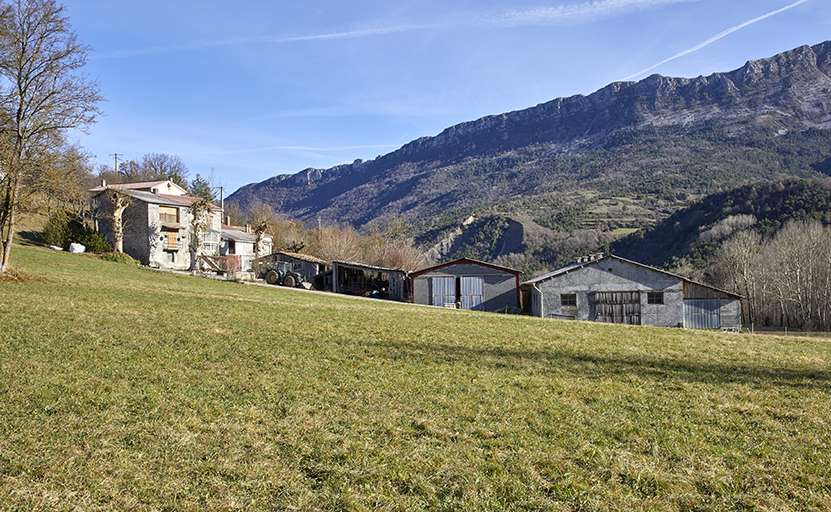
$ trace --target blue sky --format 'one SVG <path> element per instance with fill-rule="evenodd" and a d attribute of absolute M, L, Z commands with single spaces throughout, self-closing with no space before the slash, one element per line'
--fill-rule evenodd
<path fill-rule="evenodd" d="M 150 151 L 181 156 L 193 177 L 212 173 L 225 187 L 226 195 L 243 185 L 311 167 L 324 168 L 387 153 L 418 137 L 436 135 L 446 127 L 488 115 L 522 109 L 560 97 L 591 93 L 616 80 L 639 80 L 653 73 L 688 78 L 739 68 L 749 59 L 765 58 L 802 45 L 813 45 L 831 38 L 831 3 L 826 0 L 647 0 L 542 1 L 454 0 L 379 1 L 307 0 L 303 2 L 252 0 L 235 4 L 210 0 L 143 0 L 139 3 L 107 0 L 65 0 L 64 4 L 78 37 L 94 48 L 85 71 L 98 81 L 107 101 L 101 105 L 106 115 L 77 139 L 100 163 L 139 158 Z"/>

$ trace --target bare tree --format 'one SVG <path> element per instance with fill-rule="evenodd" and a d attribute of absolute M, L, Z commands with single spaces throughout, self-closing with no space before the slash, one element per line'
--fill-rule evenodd
<path fill-rule="evenodd" d="M 157 180 L 170 180 L 186 189 L 188 188 L 188 178 L 189 172 L 187 167 L 179 156 L 160 153 L 148 153 L 142 157 L 140 166 L 142 171 L 147 178 Z"/>
<path fill-rule="evenodd" d="M 362 241 L 360 237 L 351 226 L 346 225 L 342 227 L 321 227 L 315 233 L 315 239 L 312 248 L 312 254 L 326 261 L 333 261 L 356 262 L 360 260 L 362 255 Z"/>
<path fill-rule="evenodd" d="M 727 241 L 723 245 L 719 254 L 719 265 L 723 267 L 729 277 L 733 289 L 746 297 L 747 323 L 755 324 L 756 318 L 757 303 L 759 296 L 759 256 L 762 238 L 758 232 L 745 229 L 736 233 Z"/>
<path fill-rule="evenodd" d="M 59 209 L 70 211 L 79 216 L 85 211 L 88 205 L 88 191 L 92 178 L 91 166 L 89 162 L 89 155 L 82 150 L 78 145 L 64 147 L 51 161 L 51 165 L 45 166 L 39 174 L 37 183 L 33 183 L 32 188 L 35 192 L 36 201 L 34 206 L 39 210 L 45 210 L 49 212 Z"/>
<path fill-rule="evenodd" d="M 124 212 L 131 202 L 131 197 L 118 189 L 108 188 L 105 193 L 106 196 L 112 205 L 112 212 L 108 217 L 112 228 L 113 236 L 113 251 L 123 253 L 124 225 L 124 220 L 123 216 Z"/>
<path fill-rule="evenodd" d="M 255 242 L 254 251 L 256 256 L 260 257 L 263 250 L 263 242 L 265 235 L 271 232 L 279 220 L 270 205 L 263 203 L 257 203 L 250 211 L 247 221 L 249 225 L 253 227 L 256 238 Z"/>
<path fill-rule="evenodd" d="M 102 99 L 97 83 L 78 72 L 86 64 L 86 56 L 90 48 L 82 43 L 71 29 L 66 11 L 53 0 L 17 0 L 0 8 L 0 72 L 6 85 L 0 92 L 0 127 L 2 131 L 0 156 L 3 172 L 0 205 L 0 237 L 3 249 L 0 258 L 0 273 L 5 273 L 8 267 L 12 241 L 16 226 L 16 214 L 23 189 L 35 174 L 47 164 L 49 155 L 64 145 L 66 130 L 83 129 L 94 121 L 99 112 L 97 105 Z"/>
<path fill-rule="evenodd" d="M 299 221 L 279 217 L 271 232 L 274 237 L 274 246 L 276 250 L 281 250 L 295 253 L 299 253 L 306 249 L 310 241 L 310 234 Z"/>
<path fill-rule="evenodd" d="M 204 242 L 204 235 L 208 222 L 208 215 L 211 210 L 211 204 L 205 199 L 199 199 L 190 205 L 189 210 L 191 217 L 191 242 L 190 246 L 191 252 L 191 270 L 200 271 L 202 268 L 202 262 L 200 256 L 202 255 Z"/>
<path fill-rule="evenodd" d="M 368 227 L 368 236 L 364 242 L 366 252 L 365 260 L 376 266 L 412 271 L 416 270 L 425 263 L 425 259 L 419 250 L 414 247 L 412 239 L 409 235 L 411 230 L 404 220 L 397 216 L 371 223 Z"/>

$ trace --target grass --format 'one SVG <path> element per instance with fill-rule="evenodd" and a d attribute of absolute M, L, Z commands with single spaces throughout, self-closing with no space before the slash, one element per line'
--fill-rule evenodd
<path fill-rule="evenodd" d="M 0 508 L 7 510 L 823 510 L 831 509 L 831 343 L 826 339 L 765 336 L 554 321 L 359 300 L 274 287 L 257 287 L 162 273 L 39 248 L 15 246 L 11 257 L 17 273 L 29 278 L 0 283 Z"/>

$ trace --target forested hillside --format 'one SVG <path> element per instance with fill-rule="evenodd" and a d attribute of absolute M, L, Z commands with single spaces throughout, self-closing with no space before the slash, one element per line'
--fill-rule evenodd
<path fill-rule="evenodd" d="M 406 223 L 415 243 L 438 261 L 461 255 L 510 264 L 531 274 L 564 264 L 580 252 L 608 244 L 635 229 L 649 227 L 702 198 L 751 183 L 792 178 L 819 179 L 831 173 L 831 42 L 798 48 L 767 59 L 752 61 L 735 71 L 690 79 L 653 76 L 638 82 L 614 83 L 590 95 L 561 98 L 525 110 L 487 117 L 450 127 L 434 137 L 422 137 L 385 156 L 326 169 L 310 169 L 243 187 L 227 199 L 244 214 L 257 205 L 270 205 L 282 216 L 312 225 L 348 225 L 359 230 L 392 219 Z"/>
<path fill-rule="evenodd" d="M 729 191 L 708 196 L 688 207 L 677 212 L 653 226 L 640 230 L 610 245 L 611 250 L 618 255 L 659 267 L 671 267 L 684 258 L 694 267 L 703 268 L 710 266 L 720 245 L 736 231 L 747 228 L 766 238 L 772 237 L 790 220 L 815 220 L 826 226 L 831 224 L 831 178 L 819 179 L 791 179 L 755 182 Z"/>

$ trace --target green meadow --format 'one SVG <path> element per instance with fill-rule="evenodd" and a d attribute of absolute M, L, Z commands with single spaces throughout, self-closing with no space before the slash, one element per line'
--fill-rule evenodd
<path fill-rule="evenodd" d="M 589 510 L 594 511 L 831 510 L 831 340 L 568 322 L 421 307 L 163 273 L 35 247 L 15 246 L 11 255 L 15 278 L 0 282 L 0 510 L 302 510 Z"/>

